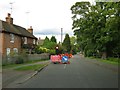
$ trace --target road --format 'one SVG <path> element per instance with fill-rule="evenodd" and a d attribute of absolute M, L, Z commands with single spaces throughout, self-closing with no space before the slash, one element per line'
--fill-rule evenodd
<path fill-rule="evenodd" d="M 52 64 L 52 63 L 49 65 L 35 76 L 27 81 L 21 84 L 19 84 L 13 87 L 20 88 L 118 88 L 118 71 L 108 68 L 102 65 L 102 62 L 91 61 L 91 60 L 80 57 L 80 55 L 75 55 L 74 57 L 70 59 L 70 64 Z M 112 65 L 111 66 L 112 68 Z"/>

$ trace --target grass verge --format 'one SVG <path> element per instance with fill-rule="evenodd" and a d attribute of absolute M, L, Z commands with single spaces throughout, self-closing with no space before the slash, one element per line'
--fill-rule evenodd
<path fill-rule="evenodd" d="M 45 64 L 39 64 L 35 65 L 32 65 L 20 67 L 14 69 L 14 70 L 21 71 L 31 70 L 35 71 L 40 69 L 41 68 L 45 66 Z"/>
<path fill-rule="evenodd" d="M 88 58 L 96 60 L 107 63 L 115 65 L 120 65 L 120 59 L 118 58 L 110 58 L 104 59 L 92 57 L 88 57 Z"/>
<path fill-rule="evenodd" d="M 33 61 L 29 61 L 22 64 L 9 64 L 1 67 L 4 69 L 13 68 L 19 66 L 30 64 L 33 64 L 38 62 L 47 61 L 45 60 L 31 60 Z"/>

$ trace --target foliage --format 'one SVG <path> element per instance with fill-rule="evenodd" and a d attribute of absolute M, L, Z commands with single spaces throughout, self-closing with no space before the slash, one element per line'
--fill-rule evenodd
<path fill-rule="evenodd" d="M 57 41 L 55 37 L 56 36 L 52 36 L 50 40 L 51 40 L 51 42 L 57 43 Z"/>
<path fill-rule="evenodd" d="M 71 36 L 73 37 L 70 37 L 71 45 L 71 52 L 69 52 L 73 54 L 73 55 L 77 53 L 78 52 L 80 52 L 79 48 L 77 47 L 79 47 L 77 43 L 77 38 L 75 36 Z"/>
<path fill-rule="evenodd" d="M 66 52 L 70 53 L 71 49 L 71 44 L 69 34 L 67 34 L 66 33 L 65 38 L 62 44 L 64 49 L 64 52 Z"/>
<path fill-rule="evenodd" d="M 88 2 L 76 2 L 75 5 L 72 6 L 71 9 L 73 15 L 72 19 L 73 19 L 72 29 L 74 30 L 74 35 L 77 36 L 77 42 L 81 49 L 85 54 L 85 56 L 92 56 L 94 53 L 99 54 L 102 52 L 106 52 L 107 54 L 107 56 L 111 57 L 115 55 L 115 54 L 119 56 L 120 56 L 120 42 L 119 38 L 120 34 L 120 17 L 119 19 L 120 13 L 120 3 L 118 2 L 96 2 L 96 5 L 92 5 Z"/>
<path fill-rule="evenodd" d="M 77 40 L 76 41 L 76 37 L 74 36 L 70 37 L 70 39 L 71 45 L 75 45 Z"/>
<path fill-rule="evenodd" d="M 47 36 L 46 37 L 42 46 L 40 45 L 39 45 L 35 48 L 35 52 L 38 54 L 45 53 L 55 54 L 55 48 L 57 44 L 56 41 L 56 39 L 53 35 L 49 41 L 49 38 Z"/>
<path fill-rule="evenodd" d="M 45 39 L 44 43 L 43 44 L 42 47 L 47 48 L 47 49 L 55 49 L 55 47 L 56 47 L 57 43 L 54 40 L 56 40 L 54 36 L 53 37 L 51 37 L 51 40 L 49 40 L 49 38 L 47 37 Z M 54 38 L 54 39 L 53 39 Z M 52 41 L 51 41 L 52 40 Z"/>
<path fill-rule="evenodd" d="M 23 64 L 24 62 L 24 58 L 22 56 L 18 56 L 16 60 L 15 59 L 15 64 Z"/>
<path fill-rule="evenodd" d="M 20 64 L 24 63 L 28 61 L 27 58 L 26 50 L 22 50 L 21 52 L 22 53 L 16 56 L 14 57 L 16 57 L 15 64 Z"/>

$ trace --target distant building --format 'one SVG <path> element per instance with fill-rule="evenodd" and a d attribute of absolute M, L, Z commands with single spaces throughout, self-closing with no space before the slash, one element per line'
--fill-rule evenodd
<path fill-rule="evenodd" d="M 43 45 L 44 41 L 44 39 L 42 39 L 39 37 L 38 41 L 38 45 Z"/>
<path fill-rule="evenodd" d="M 4 58 L 8 56 L 12 53 L 19 54 L 21 53 L 22 49 L 26 49 L 30 50 L 34 48 L 34 47 L 37 43 L 37 39 L 33 34 L 33 30 L 31 26 L 27 31 L 24 27 L 23 27 L 13 24 L 13 19 L 9 13 L 8 14 L 7 18 L 6 16 L 6 21 L 4 21 L 0 20 L 0 34 L 1 38 L 0 36 L 1 43 L 0 43 L 1 45 L 0 52 L 2 56 L 2 58 Z"/>

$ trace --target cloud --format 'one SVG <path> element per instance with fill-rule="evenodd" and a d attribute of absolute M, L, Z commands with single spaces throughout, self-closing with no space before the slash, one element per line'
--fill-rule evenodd
<path fill-rule="evenodd" d="M 33 34 L 38 35 L 60 35 L 61 34 L 61 30 L 57 29 L 45 29 L 41 30 L 38 30 Z"/>
<path fill-rule="evenodd" d="M 56 29 L 53 28 L 49 29 L 37 30 L 33 33 L 36 35 L 61 35 L 61 29 Z M 70 35 L 73 35 L 73 32 L 71 31 L 68 32 L 63 31 L 63 35 L 65 35 L 67 33 Z"/>

